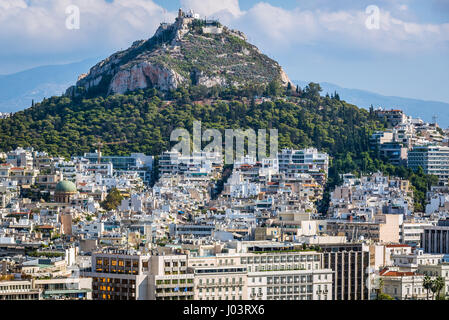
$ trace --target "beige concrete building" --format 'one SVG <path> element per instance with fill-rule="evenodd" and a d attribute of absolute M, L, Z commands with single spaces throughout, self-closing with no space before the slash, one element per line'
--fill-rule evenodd
<path fill-rule="evenodd" d="M 187 273 L 187 255 L 162 255 L 160 256 L 152 256 L 150 260 L 150 271 L 148 283 L 149 283 L 149 300 L 193 300 L 194 294 L 194 275 L 191 273 Z"/>
<path fill-rule="evenodd" d="M 373 221 L 347 220 L 337 219 L 327 221 L 327 234 L 334 236 L 345 236 L 350 241 L 354 241 L 362 238 L 366 240 L 370 239 L 374 242 L 387 243 L 399 243 L 400 238 L 399 236 L 400 224 L 402 215 L 396 214 L 381 214 L 375 216 L 375 220 Z"/>
<path fill-rule="evenodd" d="M 42 290 L 35 288 L 32 281 L 25 280 L 23 281 L 6 281 L 0 282 L 0 300 L 42 300 Z"/>
<path fill-rule="evenodd" d="M 194 300 L 248 300 L 247 293 L 247 268 L 241 264 L 240 255 L 217 254 L 216 256 L 208 257 L 189 257 L 188 264 L 189 270 L 194 274 L 195 292 Z"/>

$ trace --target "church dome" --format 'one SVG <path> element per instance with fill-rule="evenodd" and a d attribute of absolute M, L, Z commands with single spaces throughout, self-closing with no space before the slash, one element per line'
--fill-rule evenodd
<path fill-rule="evenodd" d="M 56 187 L 55 191 L 58 192 L 70 193 L 74 193 L 78 190 L 76 190 L 76 186 L 73 182 L 67 181 L 60 181 L 56 186 Z"/>

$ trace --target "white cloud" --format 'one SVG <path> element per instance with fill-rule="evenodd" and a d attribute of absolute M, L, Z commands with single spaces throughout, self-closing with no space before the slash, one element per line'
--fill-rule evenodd
<path fill-rule="evenodd" d="M 159 24 L 164 18 L 164 9 L 149 0 L 116 0 L 109 2 L 102 0 L 60 0 L 56 1 L 48 0 L 31 0 L 27 2 L 20 0 L 0 0 L 0 42 L 7 44 L 2 50 L 2 54 L 20 54 L 26 52 L 47 53 L 52 54 L 96 47 L 100 50 L 106 48 L 114 48 L 128 45 L 135 39 L 150 38 Z M 80 9 L 80 30 L 68 30 L 65 23 L 67 16 L 65 9 L 70 5 L 77 5 Z M 174 20 L 175 13 L 165 13 L 165 20 Z"/>
<path fill-rule="evenodd" d="M 298 9 L 288 10 L 266 3 L 258 3 L 235 22 L 235 24 L 250 33 L 261 42 L 293 45 L 318 43 L 322 45 L 333 44 L 348 48 L 394 53 L 419 52 L 425 50 L 432 50 L 438 45 L 449 45 L 449 24 L 422 24 L 403 21 L 395 17 L 388 11 L 380 10 L 380 30 L 368 30 L 365 25 L 368 15 L 363 11 L 349 10 L 323 11 L 319 9 L 309 10 L 302 10 Z"/>
<path fill-rule="evenodd" d="M 380 30 L 368 30 L 365 26 L 366 16 L 363 5 L 352 10 L 348 3 L 353 1 L 346 0 L 347 6 L 339 8 L 332 2 L 322 0 L 316 3 L 331 3 L 327 7 L 310 5 L 307 10 L 299 9 L 303 2 L 298 2 L 298 8 L 289 10 L 264 2 L 259 2 L 247 11 L 242 11 L 238 0 L 180 0 L 183 7 L 193 9 L 202 15 L 219 18 L 224 24 L 228 24 L 247 33 L 252 41 L 266 48 L 281 50 L 291 47 L 316 44 L 331 50 L 334 45 L 342 48 L 399 54 L 436 50 L 434 48 L 447 48 L 449 40 L 449 24 L 422 24 L 408 21 L 398 12 L 397 7 L 404 9 L 410 1 L 404 0 L 399 3 L 388 0 L 382 0 Z M 4 44 L 0 52 L 0 56 L 12 59 L 16 56 L 40 56 L 70 57 L 79 52 L 78 56 L 89 57 L 105 53 L 111 53 L 121 48 L 126 49 L 134 40 L 150 38 L 161 21 L 173 21 L 177 12 L 167 12 L 151 0 L 116 0 L 109 2 L 102 0 L 0 0 L 0 43 Z M 65 26 L 66 15 L 65 10 L 67 5 L 79 5 L 81 16 L 80 30 L 68 30 Z"/>
<path fill-rule="evenodd" d="M 10 10 L 16 8 L 26 8 L 27 6 L 26 2 L 22 0 L 0 0 L 0 8 L 4 10 Z"/>

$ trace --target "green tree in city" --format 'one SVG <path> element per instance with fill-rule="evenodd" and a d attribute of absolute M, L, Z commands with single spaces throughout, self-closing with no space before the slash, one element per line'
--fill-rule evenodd
<path fill-rule="evenodd" d="M 433 283 L 432 279 L 428 276 L 427 275 L 424 277 L 423 284 L 424 289 L 426 289 L 427 296 L 427 300 L 429 300 L 429 290 L 431 290 Z"/>
<path fill-rule="evenodd" d="M 394 298 L 387 294 L 383 292 L 384 286 L 384 282 L 382 278 L 380 278 L 379 281 L 379 289 L 377 291 L 377 295 L 376 299 L 379 300 L 394 300 Z"/>
<path fill-rule="evenodd" d="M 106 210 L 116 210 L 117 208 L 121 203 L 121 202 L 124 198 L 121 194 L 119 190 L 116 188 L 112 188 L 103 202 L 101 202 L 101 207 Z"/>
<path fill-rule="evenodd" d="M 441 290 L 443 289 L 445 285 L 445 281 L 444 280 L 441 276 L 439 276 L 433 280 L 432 283 L 431 290 L 433 294 L 433 298 L 435 301 L 435 293 L 439 298 Z"/>

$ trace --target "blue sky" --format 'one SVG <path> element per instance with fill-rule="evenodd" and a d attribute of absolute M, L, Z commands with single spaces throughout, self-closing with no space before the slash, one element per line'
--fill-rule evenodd
<path fill-rule="evenodd" d="M 0 0 L 0 39 L 2 46 L 0 53 L 0 74 L 8 74 L 41 65 L 67 63 L 94 57 L 105 57 L 118 50 L 128 47 L 134 40 L 149 38 L 162 20 L 173 20 L 179 7 L 193 8 L 203 16 L 216 17 L 229 26 L 242 30 L 263 52 L 280 62 L 292 80 L 331 82 L 344 87 L 363 89 L 383 94 L 449 102 L 449 0 L 286 0 L 280 1 L 264 0 L 87 0 Z M 69 30 L 65 27 L 66 7 L 73 4 L 80 8 L 80 30 Z M 369 16 L 365 11 L 370 4 L 379 7 L 379 29 L 368 29 L 365 24 Z"/>

